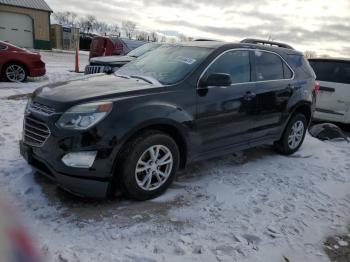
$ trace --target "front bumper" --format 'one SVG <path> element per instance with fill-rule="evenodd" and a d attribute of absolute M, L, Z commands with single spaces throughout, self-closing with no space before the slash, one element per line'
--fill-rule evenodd
<path fill-rule="evenodd" d="M 107 196 L 109 192 L 111 184 L 111 179 L 107 178 L 91 178 L 71 175 L 73 171 L 74 173 L 74 168 L 71 168 L 71 173 L 67 174 L 59 172 L 53 168 L 51 164 L 41 157 L 36 154 L 37 149 L 25 144 L 21 139 L 20 144 L 20 153 L 26 160 L 35 170 L 49 178 L 57 183 L 60 187 L 69 192 L 75 195 L 86 197 L 99 198 L 103 198 Z"/>
<path fill-rule="evenodd" d="M 44 76 L 46 74 L 46 70 L 45 65 L 44 67 L 36 68 L 30 68 L 29 71 L 29 76 L 32 77 L 37 77 Z"/>

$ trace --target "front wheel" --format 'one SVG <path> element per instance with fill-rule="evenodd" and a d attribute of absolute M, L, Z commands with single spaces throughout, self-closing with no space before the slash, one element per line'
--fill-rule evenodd
<path fill-rule="evenodd" d="M 301 146 L 304 140 L 307 128 L 307 121 L 304 115 L 302 114 L 297 114 L 290 120 L 284 132 L 282 137 L 279 141 L 275 143 L 277 150 L 283 154 L 288 155 L 295 153 Z"/>
<path fill-rule="evenodd" d="M 129 197 L 136 200 L 146 200 L 154 198 L 162 194 L 170 185 L 174 179 L 179 165 L 179 150 L 175 141 L 169 135 L 156 131 L 149 131 L 135 138 L 126 145 L 121 157 L 121 161 L 119 161 L 121 165 L 119 180 L 121 184 L 123 192 Z"/>

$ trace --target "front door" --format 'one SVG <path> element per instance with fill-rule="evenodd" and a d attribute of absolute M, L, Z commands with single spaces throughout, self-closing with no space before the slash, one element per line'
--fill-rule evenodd
<path fill-rule="evenodd" d="M 251 100 L 250 93 L 254 90 L 255 84 L 251 82 L 252 77 L 251 72 L 251 66 L 250 51 L 244 50 L 231 50 L 224 53 L 217 57 L 204 73 L 201 79 L 205 79 L 210 75 L 214 73 L 223 73 L 231 75 L 232 81 L 232 85 L 227 87 L 213 86 L 197 89 L 197 103 L 196 128 L 201 140 L 201 146 L 200 151 L 204 153 L 224 150 L 239 144 L 248 143 L 251 124 L 250 118 L 248 114 Z"/>

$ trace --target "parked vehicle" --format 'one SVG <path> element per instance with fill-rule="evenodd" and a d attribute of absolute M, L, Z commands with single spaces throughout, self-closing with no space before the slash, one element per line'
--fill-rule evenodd
<path fill-rule="evenodd" d="M 174 179 L 178 168 L 183 168 L 189 163 L 222 155 L 262 144 L 274 144 L 282 154 L 292 154 L 300 148 L 313 113 L 317 86 L 314 72 L 300 52 L 290 49 L 245 43 L 232 44 L 209 41 L 193 42 L 162 46 L 122 67 L 113 75 L 95 75 L 87 79 L 74 81 L 57 86 L 36 89 L 26 108 L 23 135 L 23 139 L 20 143 L 21 154 L 35 169 L 53 179 L 62 187 L 78 195 L 98 197 L 105 197 L 117 187 L 132 199 L 144 200 L 158 196 L 166 190 Z"/>
<path fill-rule="evenodd" d="M 125 56 L 107 56 L 97 57 L 90 59 L 90 64 L 85 67 L 85 74 L 90 74 L 103 73 L 112 74 L 115 70 L 128 63 L 145 54 L 146 53 L 151 51 L 157 48 L 162 45 L 159 43 L 149 43 L 141 46 L 131 51 Z"/>
<path fill-rule="evenodd" d="M 128 53 L 132 50 L 146 43 L 146 42 L 136 40 L 126 39 L 128 38 L 111 37 L 97 36 L 92 39 L 90 50 L 90 54 L 89 58 L 92 59 L 91 58 L 103 56 L 121 55 L 125 55 Z"/>
<path fill-rule="evenodd" d="M 0 79 L 4 79 L 11 82 L 22 82 L 26 80 L 27 76 L 33 77 L 37 77 L 45 75 L 46 71 L 45 67 L 45 63 L 41 59 L 40 54 L 28 51 L 28 50 L 20 48 L 6 42 L 0 41 Z"/>
<path fill-rule="evenodd" d="M 91 45 L 93 38 L 98 36 L 90 33 L 82 33 L 81 31 L 80 35 L 79 44 L 79 50 L 90 51 Z"/>
<path fill-rule="evenodd" d="M 315 58 L 309 60 L 309 61 L 315 72 L 320 85 L 320 92 L 317 99 L 316 110 L 314 117 L 317 120 L 337 122 L 348 124 L 350 123 L 350 60 L 344 59 L 335 59 Z"/>

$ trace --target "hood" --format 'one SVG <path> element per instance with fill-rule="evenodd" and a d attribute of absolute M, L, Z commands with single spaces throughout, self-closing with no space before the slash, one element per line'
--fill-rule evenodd
<path fill-rule="evenodd" d="M 105 56 L 103 57 L 99 57 L 93 58 L 90 60 L 90 64 L 93 65 L 110 65 L 117 64 L 117 65 L 129 63 L 135 59 L 134 57 L 126 56 Z"/>
<path fill-rule="evenodd" d="M 140 79 L 136 79 L 132 78 L 128 79 L 114 75 L 97 74 L 80 80 L 76 80 L 42 87 L 36 90 L 33 95 L 33 101 L 57 108 L 58 109 L 63 105 L 73 105 L 77 103 L 102 99 L 110 99 L 122 96 L 142 94 L 145 90 L 154 89 L 162 86 L 157 84 L 151 84 Z"/>

